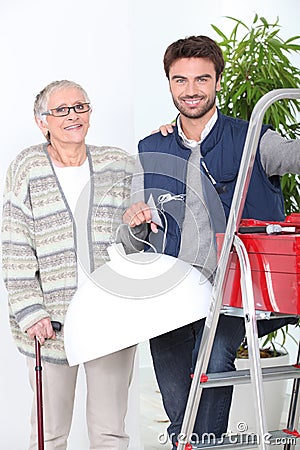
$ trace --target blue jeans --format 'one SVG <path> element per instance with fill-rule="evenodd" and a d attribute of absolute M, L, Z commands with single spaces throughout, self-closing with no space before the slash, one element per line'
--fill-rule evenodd
<path fill-rule="evenodd" d="M 168 431 L 174 450 L 176 449 L 177 436 L 180 433 L 191 382 L 191 374 L 196 360 L 204 326 L 205 319 L 198 321 L 150 340 L 150 346 L 156 378 L 162 395 L 162 399 L 165 410 L 171 422 Z M 214 433 L 217 438 L 227 431 L 228 420 L 232 398 L 233 386 L 226 386 L 214 388 L 207 388 L 203 390 L 194 428 L 195 437 L 201 440 L 202 433 Z M 225 372 L 235 370 L 234 361 L 236 357 L 236 352 L 245 335 L 244 318 L 221 315 L 219 321 L 207 373 Z M 258 325 L 260 336 L 284 325 L 286 320 L 261 321 Z"/>

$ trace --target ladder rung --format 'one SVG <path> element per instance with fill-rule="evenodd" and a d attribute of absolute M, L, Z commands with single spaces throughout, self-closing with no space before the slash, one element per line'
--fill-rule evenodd
<path fill-rule="evenodd" d="M 250 370 L 248 369 L 234 371 L 215 373 L 202 375 L 200 385 L 204 388 L 230 385 L 245 384 L 249 383 L 251 381 L 250 376 Z M 262 368 L 263 381 L 272 381 L 285 379 L 300 378 L 300 367 L 295 365 L 286 365 L 284 366 L 278 366 Z"/>
<path fill-rule="evenodd" d="M 192 450 L 197 450 L 211 448 L 215 450 L 223 450 L 229 448 L 234 448 L 234 450 L 240 449 L 244 449 L 257 448 L 260 443 L 260 436 L 256 433 L 249 433 L 241 434 L 232 434 L 220 439 L 214 438 L 213 434 L 207 436 L 204 442 L 200 444 L 193 444 L 188 446 Z M 295 445 L 298 437 L 299 439 L 299 433 L 291 433 L 281 430 L 275 430 L 273 431 L 269 431 L 267 435 L 263 438 L 266 444 L 275 445 L 283 445 L 288 444 Z"/>

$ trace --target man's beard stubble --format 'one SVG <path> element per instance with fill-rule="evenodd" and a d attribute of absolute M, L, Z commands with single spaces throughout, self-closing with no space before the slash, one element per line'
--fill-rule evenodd
<path fill-rule="evenodd" d="M 208 97 L 207 101 L 204 105 L 199 108 L 195 108 L 194 112 L 190 109 L 183 107 L 181 103 L 177 101 L 177 99 L 172 95 L 173 102 L 175 106 L 182 115 L 187 118 L 192 119 L 198 119 L 202 117 L 208 113 L 215 105 L 216 101 L 216 94 L 212 99 Z M 199 97 L 196 95 L 194 96 L 189 96 L 183 97 L 186 99 L 196 99 Z"/>

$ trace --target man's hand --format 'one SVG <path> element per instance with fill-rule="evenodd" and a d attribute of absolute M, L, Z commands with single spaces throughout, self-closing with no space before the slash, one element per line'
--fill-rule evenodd
<path fill-rule="evenodd" d="M 135 227 L 144 223 L 149 223 L 152 231 L 157 234 L 158 230 L 157 226 L 152 220 L 151 209 L 146 203 L 142 202 L 137 202 L 139 203 L 132 204 L 125 212 L 123 216 L 123 222 L 131 227 Z"/>
<path fill-rule="evenodd" d="M 41 345 L 45 342 L 46 339 L 55 339 L 56 335 L 54 330 L 53 329 L 50 318 L 46 318 L 39 321 L 29 328 L 27 329 L 27 333 L 30 339 L 34 340 L 35 336 L 39 341 Z"/>
<path fill-rule="evenodd" d="M 169 124 L 161 125 L 158 130 L 155 130 L 150 133 L 152 134 L 156 134 L 154 133 L 160 132 L 163 136 L 167 136 L 168 134 L 172 134 L 174 130 L 175 124 L 175 123 L 173 124 Z"/>

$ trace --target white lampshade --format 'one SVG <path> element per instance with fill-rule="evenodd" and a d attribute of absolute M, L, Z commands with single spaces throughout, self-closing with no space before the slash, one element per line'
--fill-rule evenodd
<path fill-rule="evenodd" d="M 144 341 L 207 316 L 211 298 L 211 284 L 192 266 L 176 258 L 166 255 L 151 253 L 137 253 L 125 256 L 122 246 L 118 244 L 112 246 L 109 253 L 111 260 L 96 270 L 79 288 L 73 298 L 68 309 L 64 326 L 65 346 L 68 361 L 71 366 L 91 360 Z"/>

